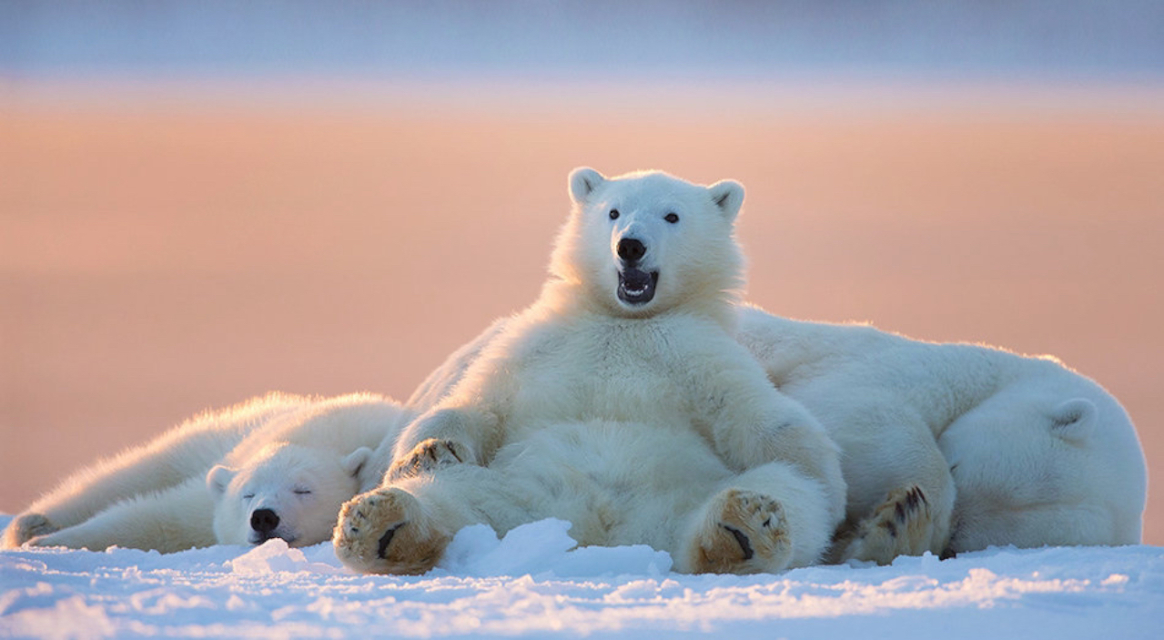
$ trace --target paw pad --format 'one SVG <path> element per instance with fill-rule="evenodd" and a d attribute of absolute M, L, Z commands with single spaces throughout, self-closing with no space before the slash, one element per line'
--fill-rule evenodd
<path fill-rule="evenodd" d="M 424 512 L 416 498 L 401 489 L 389 488 L 361 495 L 346 503 L 340 513 L 333 540 L 337 557 L 347 566 L 363 573 L 420 575 L 434 566 L 452 537 L 438 527 Z"/>
<path fill-rule="evenodd" d="M 791 559 L 791 542 L 788 536 L 784 511 L 781 504 L 769 496 L 751 491 L 730 489 L 717 496 L 710 505 L 709 526 L 696 537 L 692 562 L 692 567 L 696 572 L 737 573 L 773 572 L 783 570 Z"/>

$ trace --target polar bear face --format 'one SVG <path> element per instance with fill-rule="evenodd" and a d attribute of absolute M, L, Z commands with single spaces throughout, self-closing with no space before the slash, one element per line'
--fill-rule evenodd
<path fill-rule="evenodd" d="M 568 185 L 575 207 L 556 244 L 551 269 L 560 280 L 579 285 L 587 299 L 612 315 L 631 317 L 650 316 L 680 305 L 710 304 L 716 307 L 737 298 L 743 285 L 741 252 L 735 240 L 733 224 L 743 202 L 744 188 L 736 182 L 722 181 L 707 187 L 690 183 L 657 171 L 608 178 L 588 167 L 572 171 Z"/>
<path fill-rule="evenodd" d="M 250 463 L 237 468 L 216 465 L 207 475 L 207 484 L 215 499 L 214 530 L 219 543 L 259 545 L 271 538 L 281 538 L 293 547 L 309 546 L 330 539 L 336 518 L 343 503 L 359 491 L 359 474 L 372 455 L 372 449 L 363 447 L 343 457 L 334 456 L 330 451 L 283 443 L 266 446 Z"/>

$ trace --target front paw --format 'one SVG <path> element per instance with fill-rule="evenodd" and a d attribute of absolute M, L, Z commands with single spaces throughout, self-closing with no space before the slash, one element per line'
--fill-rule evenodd
<path fill-rule="evenodd" d="M 408 454 L 393 463 L 388 472 L 388 480 L 394 481 L 430 472 L 437 469 L 463 463 L 476 463 L 475 457 L 467 446 L 452 440 L 431 438 L 421 442 Z"/>
<path fill-rule="evenodd" d="M 15 517 L 4 532 L 1 547 L 6 548 L 17 548 L 34 538 L 56 532 L 60 529 L 50 521 L 43 514 L 35 513 L 26 513 Z"/>

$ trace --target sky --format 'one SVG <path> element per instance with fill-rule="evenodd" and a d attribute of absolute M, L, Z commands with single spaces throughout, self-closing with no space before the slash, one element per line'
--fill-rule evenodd
<path fill-rule="evenodd" d="M 313 2 L 97 2 L 68 0 L 61 2 L 8 2 L 0 8 L 0 75 L 11 81 L 99 75 L 170 80 L 176 77 L 250 79 L 332 77 L 439 81 L 487 78 L 668 80 L 725 79 L 756 82 L 825 76 L 942 81 L 971 79 L 1141 82 L 1160 79 L 1164 71 L 1164 50 L 1157 35 L 1164 29 L 1164 6 L 1152 1 L 1022 0 L 1014 2 L 671 2 L 563 1 Z"/>

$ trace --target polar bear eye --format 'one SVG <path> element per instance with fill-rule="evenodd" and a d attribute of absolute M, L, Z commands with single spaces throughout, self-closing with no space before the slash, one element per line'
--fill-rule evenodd
<path fill-rule="evenodd" d="M 252 493 L 247 493 L 249 494 L 245 494 L 241 497 L 245 500 L 250 500 L 254 498 L 256 494 Z"/>
<path fill-rule="evenodd" d="M 663 217 L 669 223 L 674 224 L 679 221 L 679 217 L 675 212 L 670 212 Z"/>
<path fill-rule="evenodd" d="M 620 212 L 616 209 L 611 209 L 609 213 L 609 217 L 612 221 L 616 219 L 620 216 Z"/>
<path fill-rule="evenodd" d="M 313 492 L 308 489 L 298 488 L 293 490 L 295 495 L 309 495 Z"/>

